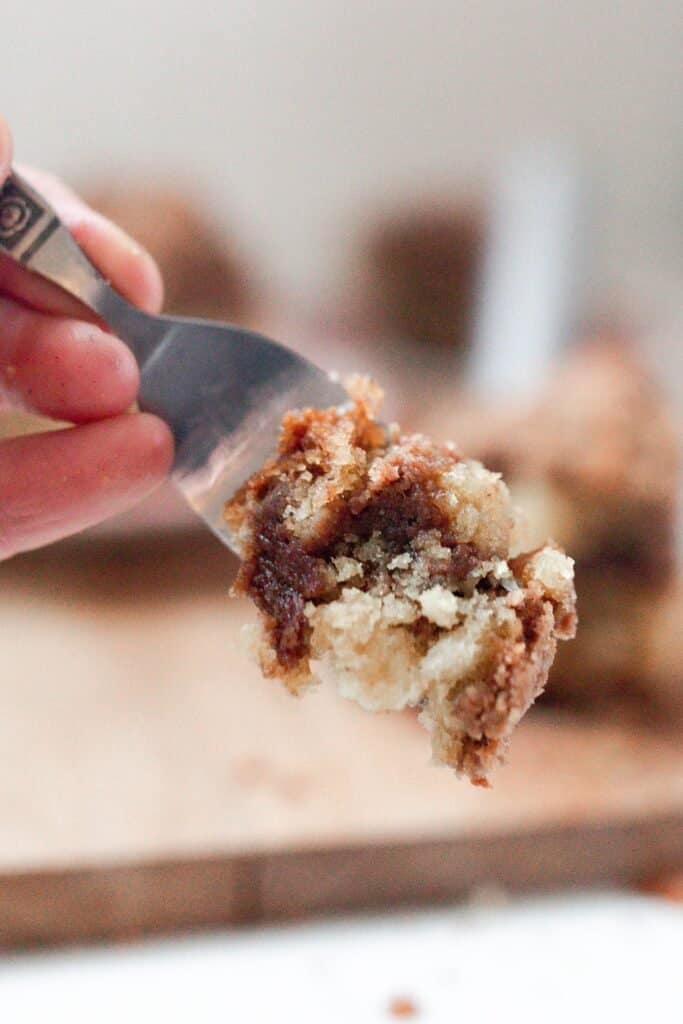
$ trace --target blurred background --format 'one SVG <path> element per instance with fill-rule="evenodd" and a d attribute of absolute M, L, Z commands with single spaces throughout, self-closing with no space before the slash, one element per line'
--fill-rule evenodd
<path fill-rule="evenodd" d="M 251 611 L 226 596 L 236 567 L 232 556 L 197 525 L 169 487 L 132 514 L 48 550 L 14 558 L 1 567 L 4 671 L 0 685 L 0 946 L 7 949 L 135 938 L 127 969 L 142 992 L 175 957 L 218 985 L 221 970 L 284 969 L 300 948 L 312 970 L 276 987 L 284 1020 L 313 1003 L 318 967 L 357 940 L 380 974 L 343 982 L 355 1020 L 416 1016 L 437 1020 L 458 986 L 433 966 L 457 956 L 471 934 L 514 935 L 543 952 L 546 929 L 571 943 L 573 920 L 584 921 L 602 949 L 616 930 L 652 929 L 638 962 L 666 995 L 666 956 L 680 928 L 683 855 L 683 589 L 681 585 L 681 418 L 683 414 L 683 6 L 676 0 L 614 4 L 428 0 L 420 4 L 354 0 L 164 3 L 122 0 L 114 6 L 36 0 L 3 13 L 3 112 L 13 128 L 17 159 L 56 171 L 151 250 L 163 268 L 168 311 L 226 319 L 261 329 L 333 370 L 370 372 L 386 389 L 386 412 L 408 428 L 450 439 L 505 474 L 521 512 L 520 546 L 555 537 L 576 558 L 580 629 L 553 668 L 548 690 L 514 739 L 509 762 L 485 794 L 428 765 L 425 738 L 410 716 L 370 717 L 323 692 L 296 704 L 259 676 L 237 644 Z M 353 917 L 303 930 L 224 932 L 222 940 L 145 951 L 144 935 L 370 911 L 381 914 L 372 926 Z M 37 976 L 70 992 L 83 976 L 65 961 L 17 958 L 7 962 L 12 993 L 24 1000 Z M 617 973 L 584 961 L 580 997 L 615 988 Z M 399 905 L 433 907 L 403 914 L 398 952 L 383 937 Z M 50 426 L 27 417 L 4 416 L 0 436 Z M 529 911 L 522 893 L 552 893 Z M 94 980 L 109 962 L 103 959 L 82 969 Z M 405 960 L 423 935 L 424 958 Z"/>

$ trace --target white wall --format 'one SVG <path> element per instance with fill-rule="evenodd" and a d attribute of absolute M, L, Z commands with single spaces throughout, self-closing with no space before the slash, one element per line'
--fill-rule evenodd
<path fill-rule="evenodd" d="M 165 167 L 170 174 L 190 177 L 215 203 L 218 217 L 236 222 L 257 252 L 267 255 L 275 280 L 303 294 L 328 282 L 343 244 L 349 214 L 374 199 L 419 186 L 465 182 L 480 170 L 490 171 L 504 153 L 528 139 L 564 138 L 579 145 L 600 173 L 604 190 L 602 267 L 617 267 L 661 255 L 671 260 L 681 255 L 683 183 L 683 5 L 680 0 L 573 0 L 307 0 L 234 0 L 79 2 L 75 0 L 2 0 L 2 106 L 14 125 L 18 155 L 82 181 L 95 167 L 126 174 L 139 167 Z"/>

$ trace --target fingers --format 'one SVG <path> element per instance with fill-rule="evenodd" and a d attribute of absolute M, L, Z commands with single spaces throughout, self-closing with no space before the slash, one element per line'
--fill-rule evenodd
<path fill-rule="evenodd" d="M 156 487 L 168 472 L 172 459 L 172 440 L 166 424 L 152 416 L 140 414 L 123 416 L 92 424 L 3 442 L 0 446 L 0 559 L 46 544 L 92 525 L 131 506 Z"/>
<path fill-rule="evenodd" d="M 139 382 L 138 367 L 132 354 L 125 344 L 91 323 L 38 313 L 0 295 L 0 390 L 4 390 L 11 402 L 53 418 L 78 423 L 124 413 L 136 399 Z"/>
<path fill-rule="evenodd" d="M 42 171 L 21 167 L 20 171 L 53 206 L 62 220 L 93 263 L 107 280 L 132 303 L 150 312 L 159 312 L 163 297 L 163 288 L 159 271 L 151 257 L 122 230 L 91 209 L 73 192 L 55 178 Z M 47 312 L 84 317 L 83 307 L 60 289 L 41 278 L 28 272 L 5 254 L 0 259 L 0 289 L 37 309 Z M 0 153 L 2 144 L 2 131 L 0 127 Z"/>

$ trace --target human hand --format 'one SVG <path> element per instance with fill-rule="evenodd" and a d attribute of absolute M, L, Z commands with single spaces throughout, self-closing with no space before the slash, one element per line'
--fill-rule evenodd
<path fill-rule="evenodd" d="M 151 415 L 126 413 L 138 395 L 139 371 L 131 351 L 96 321 L 92 313 L 54 285 L 29 273 L 3 254 L 0 258 L 0 410 L 19 407 L 72 423 L 73 427 L 0 442 L 0 559 L 69 535 L 123 510 L 140 500 L 163 480 L 172 462 L 172 439 L 166 424 Z M 119 229 L 86 207 L 74 194 L 52 177 L 23 168 L 21 172 L 45 194 L 91 260 L 124 296 L 146 311 L 158 312 L 162 298 L 161 278 L 153 260 Z M 0 185 L 10 171 L 12 138 L 4 121 L 0 118 Z"/>

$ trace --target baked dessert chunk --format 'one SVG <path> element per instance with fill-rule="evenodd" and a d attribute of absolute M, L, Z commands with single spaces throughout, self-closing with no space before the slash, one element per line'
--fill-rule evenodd
<path fill-rule="evenodd" d="M 606 701 L 637 704 L 653 711 L 681 701 L 681 674 L 674 657 L 653 659 L 644 655 L 662 606 L 662 596 L 670 590 L 676 576 L 676 532 L 680 479 L 680 429 L 669 400 L 631 346 L 614 338 L 598 338 L 581 344 L 571 352 L 535 402 L 493 410 L 452 403 L 425 419 L 425 427 L 439 436 L 454 431 L 473 454 L 504 474 L 519 513 L 515 546 L 534 546 L 550 535 L 574 555 L 581 629 L 575 643 L 560 652 L 551 671 L 548 699 L 594 710 Z M 663 650 L 678 650 L 675 631 L 668 638 L 658 633 Z"/>
<path fill-rule="evenodd" d="M 365 232 L 360 249 L 356 271 L 363 313 L 363 326 L 371 333 L 415 342 L 423 352 L 428 347 L 432 359 L 442 350 L 449 356 L 449 379 L 456 367 L 464 362 L 469 340 L 484 239 L 484 216 L 475 203 L 464 201 L 460 204 L 432 202 L 395 209 L 377 218 Z"/>
<path fill-rule="evenodd" d="M 164 310 L 178 315 L 207 317 L 244 322 L 254 316 L 257 296 L 255 284 L 238 242 L 229 233 L 221 234 L 187 193 L 170 184 L 149 179 L 125 184 L 103 181 L 84 190 L 90 205 L 123 228 L 151 253 L 158 264 L 164 281 Z"/>
<path fill-rule="evenodd" d="M 638 585 L 618 568 L 590 569 L 576 565 L 581 627 L 575 643 L 560 648 L 552 668 L 544 702 L 594 714 L 636 716 L 639 723 L 665 724 L 683 723 L 683 637 L 679 628 L 683 618 L 683 588 L 679 579 L 669 583 L 645 580 Z"/>
<path fill-rule="evenodd" d="M 430 730 L 434 756 L 478 784 L 486 784 L 492 768 L 503 757 L 513 728 L 544 687 L 558 639 L 570 638 L 576 628 L 572 560 L 550 545 L 508 560 L 513 514 L 507 489 L 499 476 L 463 456 L 453 444 L 436 445 L 421 435 L 403 436 L 374 419 L 381 393 L 366 381 L 354 381 L 348 407 L 294 411 L 284 418 L 278 456 L 255 475 L 226 507 L 225 518 L 237 541 L 243 563 L 234 590 L 251 597 L 261 612 L 256 646 L 263 673 L 281 678 L 293 694 L 320 680 L 331 679 L 342 694 L 375 711 L 419 707 L 421 721 Z"/>
<path fill-rule="evenodd" d="M 612 339 L 597 339 L 577 346 L 553 376 L 536 402 L 482 411 L 481 402 L 468 410 L 462 402 L 449 409 L 442 406 L 424 426 L 438 437 L 453 430 L 470 452 L 505 475 L 515 502 L 524 512 L 522 543 L 537 544 L 550 535 L 572 552 L 579 565 L 597 567 L 618 566 L 640 582 L 646 576 L 661 583 L 675 568 L 674 543 L 680 469 L 680 430 L 665 396 L 631 347 Z"/>

